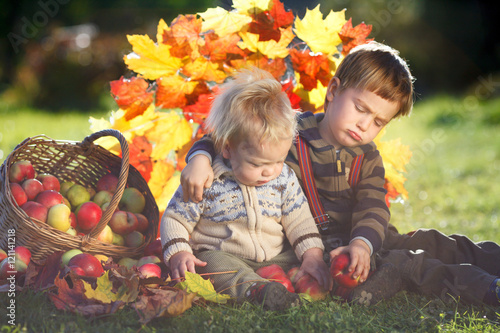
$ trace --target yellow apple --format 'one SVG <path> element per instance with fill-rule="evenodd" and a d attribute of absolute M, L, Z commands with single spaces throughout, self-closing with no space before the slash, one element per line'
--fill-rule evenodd
<path fill-rule="evenodd" d="M 112 244 L 113 238 L 113 233 L 111 229 L 107 224 L 98 236 L 97 239 L 105 243 Z"/>
<path fill-rule="evenodd" d="M 71 210 L 65 204 L 61 203 L 53 206 L 48 210 L 47 220 L 47 224 L 59 230 L 66 232 L 71 226 L 70 219 Z"/>

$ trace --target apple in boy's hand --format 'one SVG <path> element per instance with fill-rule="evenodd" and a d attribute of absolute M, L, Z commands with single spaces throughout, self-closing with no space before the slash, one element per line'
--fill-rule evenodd
<path fill-rule="evenodd" d="M 295 289 L 297 293 L 303 293 L 307 294 L 314 300 L 322 300 L 328 295 L 328 291 L 321 287 L 317 280 L 309 274 L 305 274 L 298 279 L 295 284 Z"/>
<path fill-rule="evenodd" d="M 58 204 L 64 203 L 64 199 L 62 195 L 58 192 L 54 190 L 45 190 L 41 192 L 36 196 L 35 201 L 43 205 L 48 208 L 50 208 Z"/>
<path fill-rule="evenodd" d="M 330 269 L 330 273 L 333 278 L 338 284 L 347 288 L 353 288 L 360 284 L 359 283 L 360 276 L 353 278 L 352 276 L 354 272 L 348 272 L 348 268 L 350 263 L 350 257 L 347 253 L 343 253 L 339 255 L 332 261 Z"/>
<path fill-rule="evenodd" d="M 109 173 L 101 177 L 98 181 L 96 185 L 96 188 L 97 192 L 104 191 L 108 191 L 112 193 L 114 193 L 115 192 L 119 181 L 118 177 L 113 174 Z"/>
<path fill-rule="evenodd" d="M 143 194 L 137 189 L 133 187 L 129 187 L 124 190 L 121 199 L 119 203 L 119 209 L 122 210 L 134 213 L 140 213 L 144 210 L 145 204 L 145 198 Z"/>
<path fill-rule="evenodd" d="M 102 216 L 102 211 L 100 207 L 95 203 L 91 201 L 86 201 L 77 209 L 76 214 L 77 224 L 78 228 L 84 232 L 88 232 L 96 226 L 100 220 Z"/>
<path fill-rule="evenodd" d="M 61 231 L 65 232 L 69 229 L 71 225 L 70 218 L 71 211 L 69 207 L 62 203 L 60 203 L 51 207 L 48 211 L 47 222 L 52 227 Z"/>
<path fill-rule="evenodd" d="M 35 178 L 36 173 L 30 161 L 25 160 L 21 160 L 16 162 L 12 164 L 9 170 L 9 178 L 10 182 L 15 183 L 20 183 L 27 179 L 31 179 Z"/>
<path fill-rule="evenodd" d="M 43 191 L 43 186 L 41 182 L 35 179 L 26 179 L 21 185 L 26 194 L 27 194 L 28 200 L 34 200 L 37 195 L 41 192 Z"/>
<path fill-rule="evenodd" d="M 10 186 L 11 192 L 13 196 L 14 200 L 17 204 L 18 206 L 22 206 L 23 204 L 27 202 L 28 198 L 26 193 L 20 184 L 16 183 L 11 183 Z"/>
<path fill-rule="evenodd" d="M 84 272 L 84 276 L 93 277 L 97 277 L 101 276 L 104 272 L 101 262 L 94 256 L 88 253 L 82 253 L 74 256 L 68 261 L 68 266 L 76 266 L 81 268 Z"/>
<path fill-rule="evenodd" d="M 20 208 L 30 217 L 38 220 L 42 222 L 46 222 L 47 219 L 48 209 L 44 206 L 43 205 L 33 201 L 27 201 L 27 202 L 23 204 Z"/>
<path fill-rule="evenodd" d="M 42 173 L 35 178 L 41 182 L 43 186 L 43 190 L 53 190 L 57 192 L 61 191 L 60 190 L 60 183 L 59 181 L 54 175 L 46 173 Z"/>
<path fill-rule="evenodd" d="M 137 229 L 138 223 L 137 217 L 133 213 L 125 211 L 119 210 L 114 212 L 111 218 L 108 223 L 115 234 L 125 235 Z"/>

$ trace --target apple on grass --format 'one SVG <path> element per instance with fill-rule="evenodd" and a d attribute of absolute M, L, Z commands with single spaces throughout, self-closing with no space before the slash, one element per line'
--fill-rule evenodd
<path fill-rule="evenodd" d="M 129 247 L 136 248 L 144 244 L 145 240 L 144 235 L 141 233 L 137 231 L 132 231 L 132 232 L 124 236 L 125 242 L 125 246 Z"/>
<path fill-rule="evenodd" d="M 84 276 L 93 277 L 97 277 L 101 276 L 104 272 L 101 262 L 94 256 L 90 254 L 86 253 L 82 253 L 74 256 L 69 260 L 68 265 L 69 267 L 76 266 L 82 269 L 84 273 Z"/>
<path fill-rule="evenodd" d="M 47 219 L 48 209 L 44 206 L 43 205 L 33 201 L 28 201 L 20 207 L 29 217 L 33 218 L 42 222 L 46 222 Z"/>
<path fill-rule="evenodd" d="M 350 258 L 349 254 L 343 253 L 336 257 L 332 262 L 330 268 L 330 273 L 334 280 L 340 285 L 347 288 L 353 288 L 360 284 L 359 282 L 360 276 L 353 278 L 352 276 L 354 272 L 348 272 L 348 268 L 350 263 Z"/>
<path fill-rule="evenodd" d="M 271 280 L 278 282 L 282 284 L 286 287 L 289 292 L 295 292 L 294 288 L 292 283 L 284 271 L 278 264 L 273 264 L 268 266 L 262 267 L 256 270 L 256 273 L 260 276 L 266 279 Z"/>
<path fill-rule="evenodd" d="M 26 264 L 27 265 L 29 265 L 31 258 L 31 251 L 27 248 L 23 246 L 16 246 L 14 249 L 15 258 L 16 260 L 20 260 Z"/>
<path fill-rule="evenodd" d="M 36 178 L 38 180 L 42 183 L 44 191 L 45 190 L 53 190 L 57 192 L 61 191 L 60 190 L 60 183 L 59 181 L 54 175 L 46 173 L 41 173 L 43 174 L 39 174 Z"/>
<path fill-rule="evenodd" d="M 14 201 L 16 202 L 18 206 L 21 206 L 28 201 L 28 198 L 26 193 L 20 184 L 16 183 L 11 183 L 10 186 L 11 192 L 13 196 Z"/>
<path fill-rule="evenodd" d="M 137 267 L 137 264 L 138 260 L 132 258 L 126 257 L 122 257 L 118 262 L 119 265 L 126 267 L 130 269 L 135 266 Z"/>
<path fill-rule="evenodd" d="M 100 220 L 102 216 L 102 211 L 100 207 L 95 203 L 91 201 L 88 201 L 81 204 L 78 208 L 75 214 L 76 214 L 77 224 L 78 228 L 84 232 L 88 232 L 96 226 Z"/>
<path fill-rule="evenodd" d="M 134 213 L 140 213 L 144 210 L 145 204 L 145 198 L 143 194 L 137 189 L 133 187 L 129 187 L 124 190 L 118 206 L 120 210 L 122 210 Z"/>
<path fill-rule="evenodd" d="M 49 208 L 55 205 L 64 203 L 64 199 L 62 195 L 58 192 L 54 190 L 45 190 L 41 192 L 36 196 L 35 201 Z"/>
<path fill-rule="evenodd" d="M 140 273 L 145 277 L 143 278 L 153 278 L 151 277 L 161 278 L 161 267 L 154 263 L 147 263 L 142 265 L 138 267 L 138 269 Z M 158 287 L 158 284 L 146 284 L 147 287 L 154 288 Z"/>
<path fill-rule="evenodd" d="M 67 198 L 71 204 L 72 207 L 75 208 L 79 206 L 85 202 L 88 202 L 90 199 L 90 194 L 84 186 L 77 184 L 76 184 L 67 190 L 66 195 Z"/>
<path fill-rule="evenodd" d="M 3 259 L 7 258 L 7 253 L 2 249 L 0 249 L 0 263 Z"/>
<path fill-rule="evenodd" d="M 70 218 L 71 210 L 65 204 L 61 203 L 51 207 L 48 211 L 47 222 L 52 227 L 61 231 L 65 232 L 69 229 L 71 225 Z"/>
<path fill-rule="evenodd" d="M 26 194 L 28 198 L 28 200 L 34 200 L 37 195 L 41 192 L 43 191 L 43 186 L 41 182 L 36 179 L 26 179 L 21 185 Z"/>
<path fill-rule="evenodd" d="M 138 220 L 134 213 L 129 212 L 120 210 L 114 212 L 111 218 L 108 223 L 114 233 L 121 235 L 125 235 L 130 233 L 136 230 L 138 225 Z"/>
<path fill-rule="evenodd" d="M 35 178 L 36 173 L 33 166 L 30 161 L 25 160 L 21 160 L 16 162 L 12 164 L 9 170 L 9 179 L 11 183 L 20 183 L 27 179 L 31 179 Z"/>

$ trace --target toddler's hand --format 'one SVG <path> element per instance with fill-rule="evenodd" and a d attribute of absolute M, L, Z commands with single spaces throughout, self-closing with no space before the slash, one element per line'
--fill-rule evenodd
<path fill-rule="evenodd" d="M 170 264 L 171 276 L 172 279 L 176 279 L 185 276 L 185 272 L 188 271 L 192 273 L 196 273 L 195 266 L 204 266 L 208 263 L 202 261 L 195 257 L 191 252 L 181 251 L 172 256 L 169 261 Z"/>
<path fill-rule="evenodd" d="M 330 252 L 330 261 L 332 262 L 339 254 L 344 253 L 349 253 L 350 257 L 350 264 L 348 268 L 348 272 L 353 272 L 353 278 L 360 277 L 359 282 L 362 283 L 367 280 L 370 270 L 370 250 L 368 246 L 364 241 L 360 239 L 356 239 L 347 246 L 339 247 Z"/>
<path fill-rule="evenodd" d="M 204 188 L 209 188 L 212 184 L 214 176 L 212 167 L 211 166 L 209 158 L 205 155 L 199 154 L 192 157 L 181 173 L 180 181 L 183 192 L 183 199 L 185 203 L 190 199 L 194 202 L 201 202 Z"/>
<path fill-rule="evenodd" d="M 303 255 L 302 260 L 302 264 L 299 271 L 296 276 L 295 281 L 297 281 L 304 274 L 308 273 L 316 279 L 320 285 L 322 287 L 326 290 L 331 290 L 333 286 L 333 280 L 329 272 L 329 269 L 323 259 L 323 251 L 319 248 L 313 248 L 306 251 Z"/>

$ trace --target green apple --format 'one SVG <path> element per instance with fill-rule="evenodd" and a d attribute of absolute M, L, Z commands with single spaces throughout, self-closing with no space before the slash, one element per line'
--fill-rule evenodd
<path fill-rule="evenodd" d="M 114 194 L 109 191 L 104 190 L 96 193 L 92 200 L 94 202 L 100 207 L 102 208 L 103 204 L 111 202 L 113 195 Z"/>
<path fill-rule="evenodd" d="M 86 202 L 90 200 L 90 194 L 84 186 L 77 184 L 75 184 L 67 191 L 66 196 L 70 202 L 73 209 Z"/>
<path fill-rule="evenodd" d="M 113 237 L 112 244 L 114 245 L 123 246 L 125 245 L 125 241 L 123 236 L 119 234 L 113 232 Z"/>
<path fill-rule="evenodd" d="M 76 236 L 77 235 L 77 231 L 74 227 L 70 226 L 66 232 L 67 233 L 73 236 Z"/>
<path fill-rule="evenodd" d="M 60 184 L 60 188 L 59 192 L 64 196 L 66 197 L 66 195 L 68 191 L 75 183 L 71 181 L 65 181 Z"/>
<path fill-rule="evenodd" d="M 142 245 L 145 241 L 144 235 L 141 233 L 137 231 L 132 231 L 132 232 L 126 235 L 125 236 L 125 246 L 130 247 L 136 248 Z"/>
<path fill-rule="evenodd" d="M 137 189 L 133 187 L 129 187 L 124 190 L 121 199 L 119 203 L 119 209 L 122 210 L 134 213 L 140 213 L 144 210 L 145 204 L 145 198 L 143 194 Z"/>
<path fill-rule="evenodd" d="M 69 260 L 75 255 L 83 253 L 80 249 L 71 249 L 65 252 L 64 252 L 61 258 L 61 267 L 68 265 Z"/>
<path fill-rule="evenodd" d="M 65 232 L 69 229 L 71 225 L 70 218 L 71 210 L 65 204 L 61 203 L 53 206 L 48 210 L 47 220 L 47 224 L 57 229 Z"/>
<path fill-rule="evenodd" d="M 137 265 L 138 260 L 127 257 L 122 257 L 118 262 L 119 265 L 124 266 L 130 269 L 131 268 L 134 266 L 138 266 Z"/>

